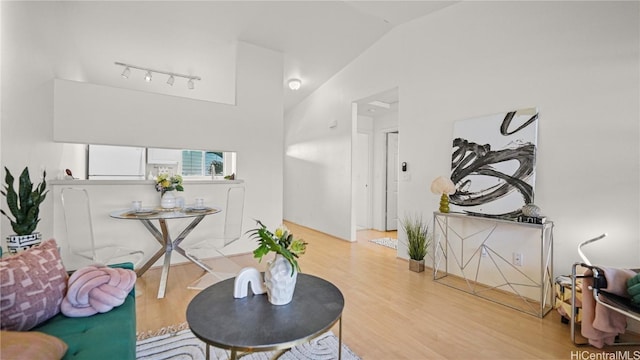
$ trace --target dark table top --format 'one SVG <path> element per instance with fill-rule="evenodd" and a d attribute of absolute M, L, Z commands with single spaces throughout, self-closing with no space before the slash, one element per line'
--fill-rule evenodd
<path fill-rule="evenodd" d="M 286 305 L 273 305 L 268 301 L 267 294 L 253 295 L 250 290 L 245 298 L 235 299 L 233 295 L 235 277 L 210 286 L 199 293 L 190 303 L 187 309 L 187 321 L 193 333 L 204 342 L 219 348 L 242 351 L 265 351 L 286 349 L 308 341 L 326 331 L 340 319 L 344 305 L 343 295 L 335 285 L 321 278 L 305 274 L 298 274 L 297 282 L 292 302 Z"/>

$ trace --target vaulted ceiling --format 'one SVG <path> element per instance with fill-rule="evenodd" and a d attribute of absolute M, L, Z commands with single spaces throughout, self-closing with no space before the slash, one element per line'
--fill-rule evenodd
<path fill-rule="evenodd" d="M 161 92 L 171 87 L 169 94 L 220 102 L 230 102 L 232 95 L 215 91 L 220 88 L 233 88 L 234 76 L 234 43 L 242 41 L 283 53 L 283 82 L 285 111 L 308 95 L 394 27 L 451 5 L 454 1 L 232 1 L 78 1 L 49 3 L 57 22 L 57 42 L 75 56 L 60 64 L 57 70 L 65 78 L 110 85 L 122 81 L 119 76 L 123 69 L 113 65 L 118 61 L 159 70 L 202 76 L 202 81 L 196 83 L 196 91 L 190 91 L 177 79 L 173 87 L 165 85 L 166 79 L 156 76 L 152 85 L 138 80 L 144 75 L 133 73 L 125 87 L 148 91 L 151 85 Z M 288 89 L 286 81 L 291 78 L 302 79 L 302 88 L 296 92 Z M 70 70 L 76 64 L 90 64 L 77 71 Z"/>

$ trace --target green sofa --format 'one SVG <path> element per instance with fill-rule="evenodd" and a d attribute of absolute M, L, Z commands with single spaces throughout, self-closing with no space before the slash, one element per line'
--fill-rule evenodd
<path fill-rule="evenodd" d="M 123 304 L 106 313 L 99 313 L 92 316 L 75 318 L 67 317 L 61 313 L 32 329 L 34 331 L 39 331 L 60 338 L 68 345 L 68 349 L 63 359 L 68 360 L 76 359 L 97 360 L 132 360 L 136 359 L 136 313 L 135 294 L 133 289 Z M 134 270 L 132 263 L 123 263 L 110 266 Z"/>

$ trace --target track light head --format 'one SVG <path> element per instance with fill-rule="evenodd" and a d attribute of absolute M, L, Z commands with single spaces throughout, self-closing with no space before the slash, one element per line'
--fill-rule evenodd
<path fill-rule="evenodd" d="M 147 72 L 144 79 L 146 80 L 144 81 L 151 82 L 152 78 L 152 76 L 151 71 L 147 71 Z"/>
<path fill-rule="evenodd" d="M 168 85 L 172 86 L 174 83 L 175 79 L 173 75 L 172 75 L 168 78 L 167 83 Z"/>
<path fill-rule="evenodd" d="M 124 79 L 128 79 L 129 75 L 130 77 L 130 72 L 131 72 L 129 67 L 127 65 L 123 71 L 121 75 Z"/>
<path fill-rule="evenodd" d="M 189 90 L 193 90 L 194 88 L 194 83 L 193 78 L 190 78 L 187 84 Z"/>

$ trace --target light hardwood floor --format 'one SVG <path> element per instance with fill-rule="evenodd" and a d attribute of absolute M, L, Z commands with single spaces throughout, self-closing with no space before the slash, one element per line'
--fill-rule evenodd
<path fill-rule="evenodd" d="M 542 319 L 481 299 L 432 281 L 430 269 L 421 273 L 409 272 L 407 261 L 397 258 L 395 250 L 375 244 L 367 240 L 390 235 L 374 231 L 358 231 L 358 242 L 350 243 L 292 223 L 286 223 L 292 232 L 309 243 L 306 254 L 299 260 L 302 271 L 331 281 L 341 290 L 345 298 L 343 317 L 343 342 L 364 359 L 589 359 L 579 356 L 578 352 L 587 351 L 600 354 L 600 350 L 588 347 L 575 347 L 570 341 L 568 325 L 561 323 L 559 315 L 554 311 Z M 155 299 L 160 273 L 159 267 L 150 270 L 137 282 L 137 331 L 153 331 L 166 326 L 184 323 L 187 304 L 199 291 L 187 289 L 187 285 L 205 273 L 193 264 L 172 266 L 165 299 Z M 240 266 L 252 266 L 262 269 L 266 264 L 259 264 L 248 254 L 233 258 Z M 635 348 L 608 348 L 609 351 L 625 350 L 633 358 Z M 333 330 L 337 335 L 337 324 Z"/>

